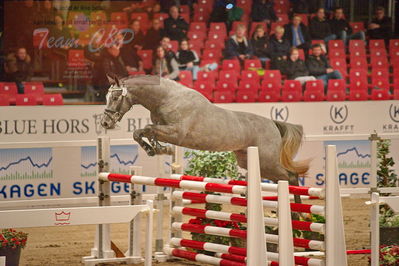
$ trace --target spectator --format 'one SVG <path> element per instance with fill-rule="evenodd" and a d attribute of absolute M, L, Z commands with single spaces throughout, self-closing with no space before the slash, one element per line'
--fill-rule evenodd
<path fill-rule="evenodd" d="M 107 74 L 115 75 L 119 77 L 124 77 L 128 76 L 128 73 L 126 67 L 120 54 L 120 44 L 116 44 L 108 48 L 104 48 L 101 52 L 101 56 L 99 60 L 95 63 L 93 71 L 93 86 L 96 91 L 96 96 L 95 94 L 96 101 L 105 102 L 105 95 L 109 87 L 109 83 L 107 78 Z"/>
<path fill-rule="evenodd" d="M 234 21 L 240 21 L 244 13 L 243 9 L 234 4 L 231 4 L 231 5 L 227 7 L 227 25 L 229 29 L 230 29 Z"/>
<path fill-rule="evenodd" d="M 254 51 L 254 55 L 259 58 L 264 66 L 267 61 L 270 61 L 271 55 L 270 56 L 269 45 L 269 39 L 265 32 L 264 26 L 260 25 L 257 25 L 254 32 L 253 37 L 251 40 L 252 46 Z"/>
<path fill-rule="evenodd" d="M 161 11 L 161 7 L 159 3 L 154 3 L 154 5 L 152 6 L 148 6 L 147 9 L 147 13 L 149 17 L 149 19 L 153 20 L 154 19 L 154 15 L 160 13 Z"/>
<path fill-rule="evenodd" d="M 188 30 L 189 24 L 179 15 L 179 11 L 177 7 L 173 5 L 170 9 L 170 17 L 164 20 L 164 25 L 166 36 L 170 37 L 171 40 L 175 40 L 180 41 L 185 38 L 186 38 L 186 34 Z"/>
<path fill-rule="evenodd" d="M 285 34 L 284 38 L 288 39 L 292 47 L 296 47 L 297 48 L 305 50 L 305 54 L 308 54 L 308 50 L 310 49 L 311 45 L 311 38 L 309 32 L 308 27 L 302 23 L 302 18 L 299 16 L 295 15 L 292 17 L 292 21 L 291 23 L 286 25 L 285 28 Z"/>
<path fill-rule="evenodd" d="M 180 44 L 180 48 L 178 52 L 176 54 L 176 58 L 179 65 L 179 69 L 182 70 L 187 70 L 192 71 L 193 75 L 193 80 L 197 80 L 198 75 L 198 71 L 202 70 L 203 71 L 209 71 L 216 70 L 218 66 L 216 62 L 215 63 L 207 64 L 203 67 L 201 68 L 197 65 L 199 65 L 199 60 L 198 56 L 195 51 L 191 50 L 189 50 L 189 44 L 187 40 L 183 40 Z"/>
<path fill-rule="evenodd" d="M 49 33 L 49 37 L 51 37 L 55 38 L 55 40 L 62 38 L 63 38 L 63 41 L 71 39 L 72 36 L 71 33 L 67 27 L 65 27 L 63 18 L 59 15 L 56 15 L 54 19 L 54 24 Z M 63 48 L 61 47 L 55 47 L 58 48 Z"/>
<path fill-rule="evenodd" d="M 306 81 L 315 80 L 317 79 L 315 77 L 310 75 L 307 67 L 304 61 L 300 59 L 299 58 L 299 49 L 294 47 L 290 49 L 290 53 L 288 58 L 285 63 L 282 73 L 287 76 L 288 79 L 293 80 L 299 80 L 303 86 Z"/>
<path fill-rule="evenodd" d="M 392 22 L 391 18 L 387 17 L 385 14 L 385 9 L 382 7 L 378 7 L 375 12 L 375 16 L 370 23 L 367 28 L 368 29 L 367 33 L 371 40 L 372 39 L 384 39 L 387 43 L 391 37 L 392 33 Z"/>
<path fill-rule="evenodd" d="M 343 8 L 337 7 L 334 12 L 334 17 L 330 22 L 330 27 L 333 33 L 334 34 L 339 38 L 343 40 L 346 45 L 350 40 L 355 39 L 359 39 L 364 41 L 366 40 L 365 33 L 362 31 L 355 33 L 353 33 L 352 29 L 349 23 L 344 17 L 344 15 Z"/>
<path fill-rule="evenodd" d="M 315 40 L 323 40 L 327 45 L 328 41 L 333 40 L 337 38 L 337 36 L 332 33 L 329 22 L 328 21 L 325 16 L 325 12 L 324 8 L 319 8 L 317 11 L 316 16 L 313 17 L 310 21 L 310 34 L 312 39 Z"/>
<path fill-rule="evenodd" d="M 164 48 L 160 45 L 157 49 L 157 55 L 154 63 L 153 72 L 154 75 L 159 75 L 162 77 L 174 80 L 178 80 L 179 70 L 178 64 L 175 58 L 167 58 L 166 55 Z"/>
<path fill-rule="evenodd" d="M 127 44 L 129 45 L 137 51 L 142 49 L 144 45 L 144 42 L 145 36 L 142 30 L 141 29 L 140 21 L 138 20 L 133 20 L 130 26 L 130 28 L 134 33 L 134 37 L 131 43 Z"/>
<path fill-rule="evenodd" d="M 30 81 L 33 75 L 33 65 L 31 61 L 31 57 L 27 53 L 26 48 L 20 47 L 22 48 L 17 49 L 16 53 L 9 54 L 6 58 L 5 69 L 7 80 L 11 82 L 17 83 L 18 93 L 23 94 L 24 92 L 24 87 L 23 82 Z"/>
<path fill-rule="evenodd" d="M 291 1 L 293 5 L 293 12 L 296 14 L 306 14 L 310 13 L 309 10 L 309 5 L 307 0 L 291 0 Z"/>
<path fill-rule="evenodd" d="M 253 51 L 251 43 L 247 40 L 246 36 L 246 28 L 244 25 L 240 24 L 237 27 L 235 34 L 228 39 L 226 43 L 226 47 L 225 51 L 226 55 L 226 59 L 237 59 L 243 62 L 243 60 L 251 58 L 253 54 Z"/>
<path fill-rule="evenodd" d="M 161 11 L 161 12 L 165 13 L 169 13 L 168 12 L 172 6 L 176 6 L 178 5 L 177 0 L 160 0 L 159 3 L 160 3 Z"/>
<path fill-rule="evenodd" d="M 226 22 L 228 18 L 228 12 L 226 0 L 216 0 L 214 3 L 212 11 L 210 18 L 210 22 Z"/>
<path fill-rule="evenodd" d="M 340 72 L 331 68 L 327 58 L 322 54 L 322 48 L 320 44 L 316 44 L 312 46 L 312 55 L 310 55 L 306 61 L 306 62 L 310 75 L 314 76 L 317 79 L 319 79 L 323 81 L 325 88 L 327 88 L 328 82 L 328 80 L 333 79 L 343 79 L 343 78 Z"/>
<path fill-rule="evenodd" d="M 173 58 L 175 58 L 175 54 L 171 48 L 170 39 L 169 37 L 163 37 L 161 41 L 161 45 L 164 50 L 165 54 L 165 57 L 169 60 Z"/>
<path fill-rule="evenodd" d="M 309 13 L 315 13 L 319 10 L 318 9 L 326 7 L 325 6 L 325 0 L 305 0 L 307 3 L 309 9 Z"/>
<path fill-rule="evenodd" d="M 163 36 L 164 36 L 164 31 L 161 27 L 161 23 L 159 19 L 153 19 L 151 28 L 149 28 L 145 36 L 144 41 L 144 49 L 148 50 L 147 49 L 155 51 L 161 41 Z"/>
<path fill-rule="evenodd" d="M 271 65 L 272 69 L 277 69 L 281 70 L 281 68 L 287 58 L 287 56 L 289 53 L 291 46 L 288 40 L 283 38 L 284 34 L 284 28 L 281 26 L 277 26 L 275 29 L 275 34 L 271 36 L 270 43 L 270 53 L 272 57 L 272 60 Z"/>
<path fill-rule="evenodd" d="M 274 4 L 273 0 L 254 0 L 252 7 L 252 11 L 251 16 L 253 21 L 260 22 L 264 22 L 268 23 L 268 24 L 277 20 L 277 17 L 274 11 Z"/>

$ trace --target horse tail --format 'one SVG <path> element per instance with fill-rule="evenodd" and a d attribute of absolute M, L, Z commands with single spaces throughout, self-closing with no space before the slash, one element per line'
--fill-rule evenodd
<path fill-rule="evenodd" d="M 310 160 L 294 161 L 293 158 L 297 153 L 301 145 L 303 134 L 303 129 L 301 125 L 295 125 L 278 121 L 274 121 L 280 132 L 282 139 L 282 147 L 280 153 L 280 162 L 283 167 L 290 172 L 300 175 L 305 175 L 309 169 Z"/>

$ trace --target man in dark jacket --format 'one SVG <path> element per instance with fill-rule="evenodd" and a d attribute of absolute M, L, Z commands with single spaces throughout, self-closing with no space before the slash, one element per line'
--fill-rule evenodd
<path fill-rule="evenodd" d="M 332 33 L 329 22 L 328 21 L 325 16 L 325 12 L 324 8 L 319 8 L 316 14 L 316 16 L 311 19 L 310 24 L 310 34 L 312 39 L 315 40 L 323 40 L 327 45 L 328 41 L 333 40 L 337 38 L 337 36 Z"/>
<path fill-rule="evenodd" d="M 343 79 L 343 78 L 340 72 L 331 68 L 331 67 L 327 58 L 323 55 L 322 54 L 322 48 L 320 44 L 316 44 L 312 46 L 312 55 L 310 55 L 306 61 L 306 62 L 310 75 L 314 76 L 317 79 L 323 80 L 323 82 L 326 89 L 327 87 L 329 78 L 330 79 Z"/>
<path fill-rule="evenodd" d="M 274 11 L 274 4 L 272 0 L 254 0 L 252 7 L 252 11 L 251 16 L 253 21 L 260 22 L 265 22 L 267 23 L 274 22 L 278 19 Z"/>
<path fill-rule="evenodd" d="M 291 0 L 293 7 L 293 12 L 296 14 L 308 14 L 309 12 L 309 4 L 307 0 Z"/>
<path fill-rule="evenodd" d="M 329 21 L 332 32 L 339 38 L 343 40 L 346 45 L 350 40 L 355 39 L 366 40 L 365 33 L 362 31 L 355 33 L 353 33 L 352 29 L 349 23 L 344 17 L 344 13 L 343 8 L 339 7 L 335 9 L 334 13 L 334 17 L 333 19 Z"/>
<path fill-rule="evenodd" d="M 306 65 L 304 61 L 300 59 L 299 58 L 299 52 L 298 48 L 291 48 L 290 53 L 290 54 L 284 65 L 282 73 L 287 76 L 288 79 L 293 80 L 299 80 L 303 85 L 306 81 L 315 80 L 315 77 L 311 76 L 310 75 Z"/>
<path fill-rule="evenodd" d="M 15 54 L 13 53 L 9 54 L 6 59 L 5 69 L 7 80 L 16 83 L 18 89 L 18 93 L 23 94 L 24 92 L 24 87 L 23 82 L 30 81 L 33 75 L 33 64 L 31 61 L 31 57 L 27 54 L 27 50 L 22 47 L 17 50 Z"/>
<path fill-rule="evenodd" d="M 169 18 L 165 19 L 164 22 L 165 33 L 171 40 L 175 40 L 180 41 L 186 38 L 186 34 L 188 30 L 189 26 L 189 24 L 179 15 L 179 11 L 177 7 L 173 5 L 170 9 L 170 14 Z"/>
<path fill-rule="evenodd" d="M 371 22 L 368 26 L 368 30 L 367 32 L 368 36 L 372 39 L 384 39 L 387 43 L 391 37 L 392 33 L 392 21 L 390 17 L 385 16 L 385 9 L 382 7 L 377 7 L 375 16 Z"/>
<path fill-rule="evenodd" d="M 235 35 L 231 36 L 227 41 L 226 43 L 225 54 L 226 59 L 237 59 L 241 61 L 242 62 L 246 59 L 252 58 L 253 54 L 253 49 L 251 43 L 249 42 L 245 36 L 246 32 L 246 27 L 241 24 L 237 27 Z"/>
<path fill-rule="evenodd" d="M 307 26 L 302 23 L 302 19 L 300 16 L 294 15 L 290 24 L 285 25 L 285 33 L 284 38 L 286 38 L 290 43 L 292 47 L 295 47 L 300 49 L 304 49 L 306 55 L 307 53 L 308 55 L 308 50 L 310 49 L 311 45 L 311 38 Z"/>
<path fill-rule="evenodd" d="M 281 71 L 285 61 L 286 60 L 290 50 L 291 46 L 288 40 L 283 37 L 284 35 L 284 28 L 281 26 L 277 26 L 275 29 L 275 34 L 271 36 L 271 38 L 269 44 L 269 48 L 270 54 L 272 58 L 271 63 L 271 68 L 273 69 L 277 69 Z"/>

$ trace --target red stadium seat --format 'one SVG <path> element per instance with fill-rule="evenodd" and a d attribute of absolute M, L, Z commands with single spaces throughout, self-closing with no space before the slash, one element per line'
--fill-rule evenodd
<path fill-rule="evenodd" d="M 201 58 L 203 60 L 215 60 L 213 61 L 218 62 L 222 56 L 222 51 L 219 49 L 204 49 Z"/>
<path fill-rule="evenodd" d="M 245 89 L 238 89 L 236 93 L 236 102 L 247 103 L 252 102 L 256 102 L 257 95 L 257 91 Z"/>
<path fill-rule="evenodd" d="M 362 69 L 366 70 L 368 69 L 368 65 L 366 57 L 355 56 L 350 58 L 350 65 L 351 69 Z"/>
<path fill-rule="evenodd" d="M 205 22 L 191 22 L 189 27 L 189 31 L 198 31 L 205 32 L 207 31 L 207 27 Z"/>
<path fill-rule="evenodd" d="M 349 43 L 349 48 L 350 52 L 352 52 L 356 50 L 364 50 L 365 52 L 365 42 L 361 40 L 350 40 Z"/>
<path fill-rule="evenodd" d="M 201 49 L 202 50 L 204 45 L 202 40 L 195 40 L 191 41 L 190 39 L 189 44 L 189 49 L 195 51 L 200 58 L 201 53 Z"/>
<path fill-rule="evenodd" d="M 225 70 L 233 70 L 239 72 L 241 68 L 240 63 L 238 60 L 234 60 L 234 59 L 232 60 L 223 60 L 222 63 L 222 69 Z"/>
<path fill-rule="evenodd" d="M 139 12 L 141 13 L 131 13 L 131 20 L 136 20 L 140 21 L 140 26 L 145 30 L 147 30 L 149 27 L 149 19 L 148 14 L 144 12 Z"/>
<path fill-rule="evenodd" d="M 180 11 L 179 9 L 180 13 L 185 13 L 189 14 L 190 12 L 190 7 L 187 5 L 180 5 Z"/>
<path fill-rule="evenodd" d="M 197 40 L 199 40 L 204 41 L 206 37 L 206 33 L 202 31 L 190 31 L 187 33 L 187 37 L 188 37 L 190 41 Z"/>
<path fill-rule="evenodd" d="M 324 101 L 325 97 L 324 90 L 324 85 L 322 80 L 317 80 L 313 81 L 307 81 L 305 86 L 304 99 L 306 101 Z"/>
<path fill-rule="evenodd" d="M 194 89 L 200 92 L 210 92 L 212 93 L 215 88 L 215 84 L 213 80 L 198 80 L 194 82 Z"/>
<path fill-rule="evenodd" d="M 237 88 L 237 81 L 233 80 L 218 80 L 216 86 L 216 90 L 225 91 L 223 90 L 228 90 L 235 91 Z"/>
<path fill-rule="evenodd" d="M 241 79 L 246 81 L 248 80 L 252 80 L 257 82 L 258 84 L 260 78 L 257 72 L 256 71 L 248 70 L 243 70 L 241 73 Z"/>
<path fill-rule="evenodd" d="M 225 23 L 221 22 L 211 22 L 209 26 L 209 30 L 210 32 L 221 33 L 225 35 L 227 34 L 226 25 Z"/>
<path fill-rule="evenodd" d="M 140 58 L 142 60 L 144 69 L 151 69 L 152 67 L 153 62 L 152 61 L 153 55 L 153 51 L 151 50 L 139 50 L 138 49 L 137 54 Z"/>
<path fill-rule="evenodd" d="M 351 81 L 359 81 L 357 80 L 364 81 L 366 84 L 367 82 L 367 70 L 365 69 L 351 69 L 350 72 L 349 77 Z"/>
<path fill-rule="evenodd" d="M 286 80 L 283 87 L 282 92 L 282 101 L 287 102 L 292 102 L 301 101 L 303 97 L 302 94 L 302 88 L 301 83 L 297 80 Z"/>
<path fill-rule="evenodd" d="M 384 49 L 378 48 L 379 49 L 375 48 L 376 49 L 370 50 L 370 58 L 377 57 L 387 57 L 387 51 Z"/>
<path fill-rule="evenodd" d="M 328 46 L 329 50 L 336 49 L 345 49 L 345 45 L 343 41 L 341 40 L 331 40 L 330 42 L 329 40 Z"/>
<path fill-rule="evenodd" d="M 388 78 L 380 77 L 376 77 L 372 79 L 372 84 L 370 85 L 374 88 L 386 89 L 389 90 L 390 86 L 389 80 Z"/>
<path fill-rule="evenodd" d="M 277 83 L 281 84 L 281 72 L 278 70 L 266 70 L 263 77 L 264 81 L 269 82 L 279 82 Z"/>
<path fill-rule="evenodd" d="M 371 57 L 370 59 L 371 63 L 371 67 L 374 69 L 375 68 L 389 68 L 389 65 L 387 57 Z"/>
<path fill-rule="evenodd" d="M 224 42 L 219 41 L 215 40 L 207 40 L 205 43 L 205 49 L 224 49 Z"/>
<path fill-rule="evenodd" d="M 18 90 L 16 84 L 13 82 L 0 82 L 0 94 L 18 94 Z"/>
<path fill-rule="evenodd" d="M 337 57 L 336 59 L 335 57 L 330 60 L 330 63 L 333 69 L 339 70 L 341 74 L 345 77 L 347 77 L 348 76 L 347 67 L 346 59 L 341 57 L 339 58 Z"/>
<path fill-rule="evenodd" d="M 342 101 L 346 100 L 346 87 L 345 80 L 332 80 L 332 79 L 328 81 L 327 100 L 328 101 Z"/>
<path fill-rule="evenodd" d="M 171 40 L 169 44 L 169 48 L 175 53 L 178 51 L 179 47 L 179 45 L 178 41 L 174 40 Z"/>
<path fill-rule="evenodd" d="M 373 100 L 390 100 L 391 98 L 390 94 L 389 93 L 389 89 L 385 89 L 373 88 L 371 92 L 370 99 Z"/>
<path fill-rule="evenodd" d="M 349 100 L 354 101 L 363 101 L 368 100 L 368 85 L 366 80 L 351 80 L 350 85 L 350 87 Z"/>
<path fill-rule="evenodd" d="M 197 80 L 200 81 L 210 81 L 214 83 L 216 79 L 216 73 L 212 71 L 213 72 L 199 71 L 198 74 Z"/>
<path fill-rule="evenodd" d="M 241 80 L 239 85 L 238 89 L 243 90 L 250 90 L 255 91 L 257 92 L 260 88 L 259 82 L 258 82 L 254 80 Z"/>
<path fill-rule="evenodd" d="M 345 59 L 346 55 L 345 49 L 337 48 L 330 48 L 328 54 L 330 59 L 337 58 Z"/>
<path fill-rule="evenodd" d="M 289 23 L 289 18 L 287 14 L 277 14 L 277 22 L 287 24 Z"/>
<path fill-rule="evenodd" d="M 239 78 L 239 73 L 238 73 L 233 70 L 221 70 L 219 73 L 219 80 L 222 81 L 234 81 L 236 82 Z"/>
<path fill-rule="evenodd" d="M 25 82 L 24 85 L 24 93 L 27 94 L 44 94 L 44 86 L 42 82 Z"/>
<path fill-rule="evenodd" d="M 61 94 L 45 94 L 47 95 L 43 95 L 43 105 L 63 105 L 63 98 Z"/>
<path fill-rule="evenodd" d="M 261 86 L 261 90 L 259 94 L 258 101 L 263 102 L 276 102 L 280 100 L 281 96 L 281 82 L 263 80 Z"/>
<path fill-rule="evenodd" d="M 258 59 L 248 59 L 244 60 L 244 69 L 246 70 L 250 69 L 255 68 L 257 69 L 262 68 L 261 61 Z"/>
<path fill-rule="evenodd" d="M 37 105 L 37 99 L 36 95 L 32 94 L 28 94 L 26 95 L 16 95 L 16 105 L 23 105 L 30 106 Z"/>
<path fill-rule="evenodd" d="M 170 16 L 166 13 L 155 13 L 153 18 L 156 19 L 157 19 L 161 22 L 162 28 L 164 24 L 164 20 L 168 18 Z"/>
<path fill-rule="evenodd" d="M 227 34 L 224 33 L 220 31 L 220 32 L 209 31 L 207 39 L 208 38 L 210 40 L 224 42 L 226 38 Z"/>
<path fill-rule="evenodd" d="M 217 103 L 229 103 L 234 102 L 234 92 L 230 90 L 219 90 L 214 92 L 214 102 Z"/>
<path fill-rule="evenodd" d="M 198 10 L 194 11 L 194 15 L 193 20 L 195 22 L 204 22 L 204 23 L 208 21 L 209 19 L 210 13 L 202 11 L 196 11 Z"/>
<path fill-rule="evenodd" d="M 376 40 L 373 39 L 369 40 L 369 48 L 370 50 L 379 49 L 386 49 L 385 45 L 385 41 L 381 39 L 380 41 L 380 39 Z"/>
<path fill-rule="evenodd" d="M 364 31 L 364 23 L 362 22 L 351 22 L 349 23 L 352 28 L 354 33 L 361 32 L 359 31 Z"/>
<path fill-rule="evenodd" d="M 380 68 L 376 69 L 373 69 L 373 71 L 371 73 L 372 80 L 377 79 L 385 79 L 389 80 L 389 73 L 388 69 Z"/>
<path fill-rule="evenodd" d="M 121 29 L 125 27 L 127 27 L 128 23 L 128 19 L 127 14 L 126 12 L 112 12 L 110 21 L 116 28 Z"/>
<path fill-rule="evenodd" d="M 9 106 L 10 104 L 10 99 L 9 101 L 10 95 L 6 94 L 0 94 L 0 106 Z"/>
<path fill-rule="evenodd" d="M 179 74 L 179 82 L 184 85 L 191 88 L 193 87 L 193 81 L 192 72 L 190 71 L 180 71 Z"/>

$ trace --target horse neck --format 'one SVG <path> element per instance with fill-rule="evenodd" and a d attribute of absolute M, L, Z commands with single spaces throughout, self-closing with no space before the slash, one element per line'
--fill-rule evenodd
<path fill-rule="evenodd" d="M 157 85 L 144 85 L 142 86 L 135 86 L 129 90 L 130 93 L 132 98 L 132 102 L 136 104 L 140 104 L 147 109 L 151 111 L 154 111 L 159 108 L 162 104 L 163 98 L 164 100 L 167 94 L 167 91 L 162 89 L 161 86 Z"/>

